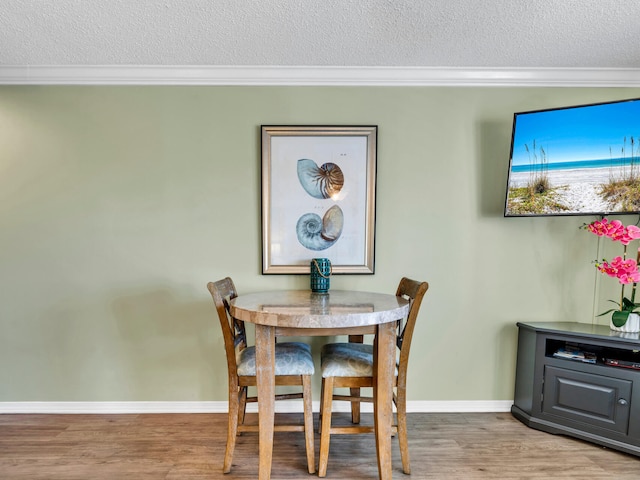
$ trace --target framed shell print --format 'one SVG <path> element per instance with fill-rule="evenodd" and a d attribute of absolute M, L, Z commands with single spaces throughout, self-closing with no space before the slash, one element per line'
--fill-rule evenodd
<path fill-rule="evenodd" d="M 330 259 L 333 274 L 374 274 L 375 206 L 377 139 L 377 126 L 263 126 L 261 126 L 262 159 L 262 274 L 309 274 L 311 259 L 321 257 Z"/>

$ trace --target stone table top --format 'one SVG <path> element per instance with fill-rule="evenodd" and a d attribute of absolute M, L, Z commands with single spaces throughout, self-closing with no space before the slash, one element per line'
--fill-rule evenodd
<path fill-rule="evenodd" d="M 368 326 L 396 321 L 406 316 L 409 309 L 409 300 L 394 295 L 371 292 L 332 290 L 326 294 L 314 293 L 309 290 L 278 290 L 241 295 L 230 301 L 230 313 L 238 319 L 252 323 L 280 327 L 303 328 L 336 328 Z"/>

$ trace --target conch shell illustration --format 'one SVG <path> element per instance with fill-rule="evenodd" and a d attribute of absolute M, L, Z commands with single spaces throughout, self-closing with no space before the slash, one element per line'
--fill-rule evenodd
<path fill-rule="evenodd" d="M 328 209 L 322 218 L 318 215 L 314 213 L 308 213 L 301 216 L 297 222 L 296 229 L 298 239 L 301 244 L 308 249 L 317 251 L 326 249 L 333 245 L 339 238 L 343 230 L 344 218 L 343 212 L 337 204 Z"/>
<path fill-rule="evenodd" d="M 339 166 L 333 163 L 326 163 L 319 167 L 313 160 L 307 159 L 299 159 L 297 166 L 297 172 L 300 183 L 306 192 L 314 198 L 323 199 L 331 198 L 335 195 L 340 192 L 344 184 L 344 176 L 342 171 Z"/>

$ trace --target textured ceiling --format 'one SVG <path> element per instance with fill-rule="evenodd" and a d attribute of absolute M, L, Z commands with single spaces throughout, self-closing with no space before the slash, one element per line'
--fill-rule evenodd
<path fill-rule="evenodd" d="M 525 67 L 640 68 L 640 1 L 631 0 L 249 0 L 0 0 L 0 65 L 244 65 L 267 66 L 381 66 L 436 67 Z"/>

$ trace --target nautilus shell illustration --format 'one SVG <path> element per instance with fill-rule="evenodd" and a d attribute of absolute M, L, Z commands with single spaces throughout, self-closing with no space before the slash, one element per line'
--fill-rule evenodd
<path fill-rule="evenodd" d="M 340 192 L 344 184 L 344 176 L 342 171 L 339 166 L 333 163 L 325 163 L 319 167 L 313 160 L 307 159 L 299 159 L 297 166 L 297 173 L 301 184 L 305 191 L 314 198 L 323 199 L 331 198 L 335 195 Z"/>
<path fill-rule="evenodd" d="M 326 249 L 333 245 L 339 238 L 343 230 L 344 218 L 343 212 L 337 204 L 328 209 L 322 218 L 318 215 L 314 213 L 308 213 L 301 216 L 298 221 L 296 227 L 297 237 L 300 243 L 308 249 L 317 251 Z"/>

